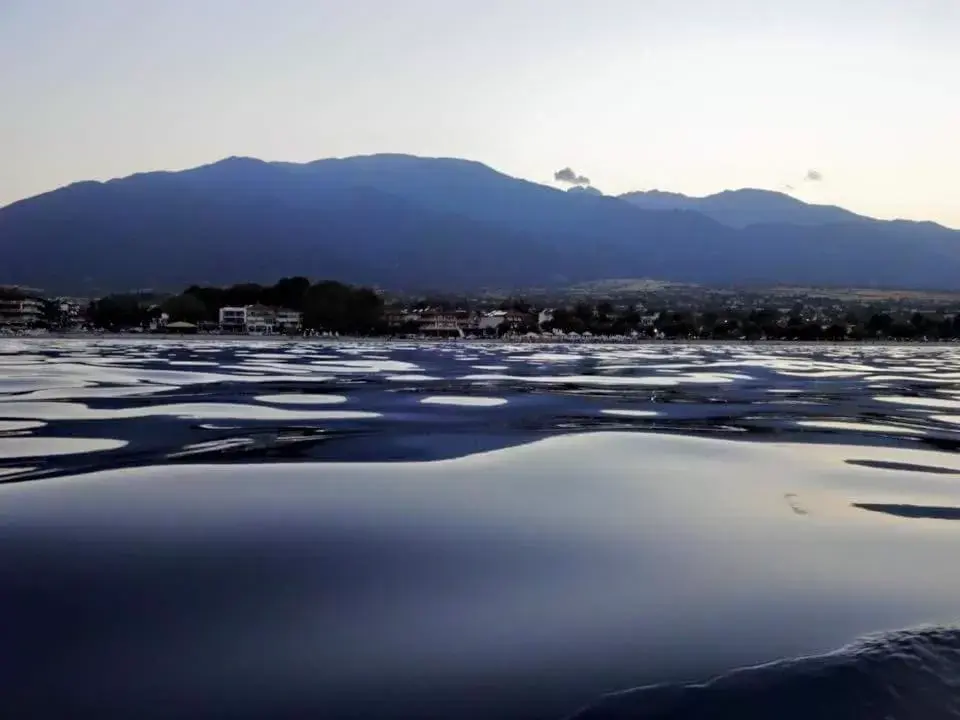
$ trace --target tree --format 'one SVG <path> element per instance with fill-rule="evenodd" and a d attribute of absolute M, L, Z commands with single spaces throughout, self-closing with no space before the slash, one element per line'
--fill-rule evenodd
<path fill-rule="evenodd" d="M 262 298 L 264 304 L 300 311 L 304 308 L 305 295 L 311 284 L 308 278 L 300 276 L 282 278 L 274 286 L 263 289 Z"/>
<path fill-rule="evenodd" d="M 845 340 L 847 337 L 847 325 L 839 323 L 834 323 L 827 328 L 824 332 L 825 339 L 835 341 Z"/>
<path fill-rule="evenodd" d="M 205 320 L 210 314 L 206 305 L 194 294 L 185 293 L 167 299 L 161 306 L 162 311 L 168 314 L 171 321 L 197 324 Z"/>
<path fill-rule="evenodd" d="M 550 331 L 555 329 L 567 333 L 574 332 L 581 333 L 587 329 L 586 323 L 581 319 L 569 308 L 558 308 L 554 310 L 553 320 L 545 325 L 544 329 Z"/>
<path fill-rule="evenodd" d="M 311 286 L 304 295 L 304 328 L 342 333 L 374 333 L 384 330 L 383 301 L 375 292 L 367 288 L 356 288 L 333 281 L 324 281 Z"/>
<path fill-rule="evenodd" d="M 812 341 L 822 339 L 824 334 L 823 329 L 819 323 L 813 322 L 807 322 L 795 329 L 796 337 L 798 340 L 805 341 Z"/>
<path fill-rule="evenodd" d="M 752 320 L 747 320 L 742 327 L 743 336 L 748 340 L 758 340 L 762 338 L 764 334 L 760 325 L 756 322 Z"/>
<path fill-rule="evenodd" d="M 150 316 L 148 311 L 136 295 L 109 295 L 92 302 L 88 309 L 88 316 L 94 326 L 106 329 L 115 330 L 145 326 L 149 322 Z"/>
<path fill-rule="evenodd" d="M 594 308 L 591 303 L 580 301 L 574 306 L 573 313 L 584 325 L 588 325 L 593 321 L 594 315 Z"/>
<path fill-rule="evenodd" d="M 253 283 L 245 283 L 232 286 L 223 291 L 222 301 L 224 306 L 238 307 L 243 306 L 261 304 L 265 304 L 266 299 L 265 294 L 265 290 L 261 285 Z"/>
<path fill-rule="evenodd" d="M 182 294 L 192 296 L 198 299 L 206 309 L 206 314 L 203 319 L 207 321 L 215 322 L 219 320 L 219 308 L 229 305 L 225 299 L 225 292 L 224 288 L 192 286 Z"/>
<path fill-rule="evenodd" d="M 596 311 L 601 321 L 606 321 L 615 314 L 615 309 L 613 305 L 610 301 L 602 301 L 596 306 Z"/>
<path fill-rule="evenodd" d="M 887 336 L 896 339 L 908 339 L 918 336 L 918 331 L 916 326 L 912 323 L 897 321 L 892 323 L 887 331 Z"/>
<path fill-rule="evenodd" d="M 894 323 L 893 319 L 889 314 L 883 313 L 879 313 L 871 316 L 866 327 L 868 334 L 875 337 L 887 335 Z"/>

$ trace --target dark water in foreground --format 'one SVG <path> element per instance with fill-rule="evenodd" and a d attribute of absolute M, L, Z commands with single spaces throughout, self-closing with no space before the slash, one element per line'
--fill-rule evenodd
<path fill-rule="evenodd" d="M 960 348 L 928 346 L 643 345 L 629 348 L 466 345 L 4 340 L 0 353 L 0 717 L 243 718 L 583 718 L 960 718 L 960 499 Z"/>

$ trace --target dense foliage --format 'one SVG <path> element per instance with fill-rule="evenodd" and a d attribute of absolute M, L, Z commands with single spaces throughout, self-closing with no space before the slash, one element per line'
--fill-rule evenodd
<path fill-rule="evenodd" d="M 633 306 L 617 312 L 607 301 L 596 304 L 581 302 L 574 306 L 556 309 L 546 329 L 600 335 L 624 335 L 636 332 L 641 335 L 680 339 L 755 340 L 828 341 L 879 339 L 905 340 L 910 339 L 942 340 L 960 338 L 960 315 L 915 312 L 907 318 L 894 316 L 885 312 L 861 313 L 851 311 L 840 317 L 828 320 L 807 316 L 799 311 L 783 312 L 772 309 L 737 310 L 721 309 L 678 310 L 664 309 L 642 316 Z"/>
<path fill-rule="evenodd" d="M 362 335 L 419 333 L 423 327 L 429 328 L 431 313 L 456 313 L 466 333 L 478 332 L 477 317 L 491 310 L 511 311 L 511 319 L 496 329 L 495 335 L 559 332 L 598 336 L 630 336 L 680 339 L 826 341 L 859 340 L 960 340 L 960 311 L 945 309 L 918 311 L 855 303 L 812 304 L 799 301 L 785 308 L 745 307 L 742 300 L 737 308 L 709 302 L 675 302 L 661 298 L 661 307 L 582 298 L 541 315 L 534 304 L 520 297 L 497 301 L 481 301 L 439 296 L 394 303 L 386 308 L 380 295 L 372 290 L 332 281 L 311 282 L 307 277 L 285 277 L 272 286 L 247 283 L 227 287 L 191 286 L 178 295 L 163 297 L 147 294 L 115 294 L 95 300 L 86 310 L 86 320 L 92 326 L 112 330 L 149 327 L 165 312 L 171 322 L 182 321 L 212 328 L 218 323 L 220 307 L 259 305 L 302 312 L 302 329 Z M 44 324 L 50 327 L 65 326 L 54 302 L 48 302 Z M 7 292 L 10 299 L 21 296 L 15 289 Z M 424 319 L 418 323 L 418 311 Z"/>
<path fill-rule="evenodd" d="M 146 327 L 164 312 L 171 322 L 181 321 L 195 324 L 219 322 L 219 308 L 256 305 L 293 310 L 303 313 L 303 329 L 356 334 L 369 334 L 383 331 L 383 301 L 374 291 L 331 281 L 322 281 L 314 284 L 306 277 L 286 277 L 271 286 L 248 283 L 222 288 L 218 287 L 191 286 L 182 293 L 162 300 L 150 296 L 129 294 L 108 295 L 90 304 L 87 313 L 89 322 L 96 327 L 113 330 L 127 328 Z"/>

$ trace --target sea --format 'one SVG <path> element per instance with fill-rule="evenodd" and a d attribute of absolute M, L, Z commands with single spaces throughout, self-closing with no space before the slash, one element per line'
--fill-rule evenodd
<path fill-rule="evenodd" d="M 0 339 L 0 718 L 275 719 L 768 719 L 946 720 L 960 718 L 960 380 L 960 347 L 954 345 L 758 344 L 509 345 L 504 343 L 106 337 L 90 339 Z"/>

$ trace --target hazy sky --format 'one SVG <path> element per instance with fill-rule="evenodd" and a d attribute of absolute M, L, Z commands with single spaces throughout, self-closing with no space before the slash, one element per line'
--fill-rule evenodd
<path fill-rule="evenodd" d="M 474 158 L 512 175 L 551 183 L 554 171 L 569 165 L 607 193 L 656 188 L 700 195 L 743 186 L 782 189 L 789 184 L 806 201 L 837 203 L 874 216 L 937 220 L 960 228 L 960 0 L 0 0 L 0 205 L 80 179 L 105 179 L 144 170 L 185 168 L 232 155 L 299 161 L 379 151 Z M 811 168 L 823 174 L 821 182 L 803 181 Z"/>

